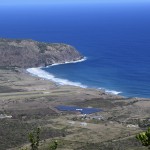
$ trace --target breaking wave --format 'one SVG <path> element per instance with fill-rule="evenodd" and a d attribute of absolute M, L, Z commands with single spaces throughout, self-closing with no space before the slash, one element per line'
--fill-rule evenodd
<path fill-rule="evenodd" d="M 84 88 L 87 88 L 87 86 L 82 84 L 79 82 L 73 82 L 66 79 L 57 78 L 52 74 L 49 73 L 45 71 L 40 68 L 31 68 L 27 69 L 27 72 L 31 73 L 33 75 L 37 76 L 41 78 L 47 79 L 57 83 L 61 85 L 69 85 L 76 86 Z M 85 57 L 83 59 L 75 61 L 68 62 L 62 63 L 57 63 L 50 65 L 53 66 L 59 65 L 63 64 L 74 63 L 82 62 L 88 59 Z"/>
<path fill-rule="evenodd" d="M 28 72 L 33 75 L 36 76 L 37 76 L 44 79 L 50 80 L 54 82 L 59 84 L 60 85 L 67 85 L 76 86 L 84 88 L 88 88 L 88 86 L 86 85 L 81 84 L 83 83 L 77 82 L 73 82 L 66 79 L 58 78 L 56 77 L 52 74 L 45 71 L 40 68 L 28 68 L 27 71 Z M 83 59 L 76 61 L 61 63 L 57 63 L 50 65 L 53 66 L 65 64 L 72 63 L 74 63 L 82 62 L 88 59 L 85 56 Z M 105 91 L 105 92 L 110 94 L 117 95 L 121 93 L 123 93 L 118 91 L 113 90 L 109 90 L 102 88 L 97 88 L 104 91 Z M 48 67 L 50 67 L 49 65 Z"/>
<path fill-rule="evenodd" d="M 47 72 L 39 68 L 30 68 L 26 70 L 28 71 L 27 72 L 31 73 L 33 75 L 37 76 L 41 78 L 47 79 L 55 82 L 61 85 L 69 85 L 78 86 L 83 88 L 87 88 L 88 87 L 78 82 L 73 82 L 66 79 L 56 78 L 54 75 Z"/>
<path fill-rule="evenodd" d="M 56 63 L 49 66 L 47 66 L 47 67 L 59 65 L 66 64 L 77 63 L 82 62 L 87 60 L 87 57 L 83 57 L 82 59 L 75 61 L 71 61 L 69 62 L 67 61 L 63 63 Z"/>
<path fill-rule="evenodd" d="M 105 90 L 106 93 L 108 93 L 116 95 L 121 94 L 123 92 L 112 90 Z"/>
<path fill-rule="evenodd" d="M 116 95 L 118 95 L 122 93 L 121 91 L 110 90 L 102 88 L 97 88 L 101 90 L 102 90 L 106 93 Z"/>

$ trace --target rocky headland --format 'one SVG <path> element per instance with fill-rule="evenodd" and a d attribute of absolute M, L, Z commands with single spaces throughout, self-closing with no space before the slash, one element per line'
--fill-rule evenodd
<path fill-rule="evenodd" d="M 31 40 L 24 40 L 4 39 L 0 39 L 0 66 L 27 68 L 36 67 L 47 66 L 56 63 L 63 63 L 72 61 L 76 61 L 82 59 L 83 57 L 75 48 L 71 46 L 66 44 L 56 43 L 47 43 L 39 42 Z"/>

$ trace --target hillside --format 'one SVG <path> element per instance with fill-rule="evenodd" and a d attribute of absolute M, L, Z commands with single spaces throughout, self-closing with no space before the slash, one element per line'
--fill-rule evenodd
<path fill-rule="evenodd" d="M 71 46 L 66 44 L 56 43 L 44 43 L 31 40 L 22 40 L 4 39 L 0 39 L 0 66 L 12 66 L 24 68 L 34 67 L 45 66 L 50 65 L 56 63 L 63 63 L 67 61 L 73 61 L 82 59 L 83 57 L 75 48 Z"/>

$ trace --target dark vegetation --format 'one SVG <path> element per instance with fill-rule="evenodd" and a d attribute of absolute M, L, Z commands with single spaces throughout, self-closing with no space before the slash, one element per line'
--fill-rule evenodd
<path fill-rule="evenodd" d="M 119 139 L 115 141 L 116 140 L 112 141 L 109 141 L 101 143 L 88 143 L 85 145 L 74 150 L 79 150 L 77 149 L 84 150 L 141 150 L 141 144 L 134 138 L 136 137 L 132 137 L 132 138 Z M 109 134 L 108 135 L 109 137 Z"/>
<path fill-rule="evenodd" d="M 18 92 L 22 92 L 24 90 L 17 89 L 13 89 L 7 86 L 0 86 L 0 93 L 9 93 Z"/>
<path fill-rule="evenodd" d="M 75 105 L 79 106 L 86 107 L 90 106 L 96 108 L 103 108 L 107 109 L 105 108 L 109 109 L 114 108 L 119 106 L 119 107 L 131 105 L 137 102 L 136 100 L 135 100 L 131 102 L 126 101 L 123 99 L 114 99 L 116 100 L 109 99 L 97 98 L 93 98 L 95 99 L 86 100 L 72 103 Z"/>
<path fill-rule="evenodd" d="M 18 114 L 16 109 L 16 112 L 8 111 L 4 112 L 7 114 L 10 114 L 14 117 L 11 119 L 0 119 L 0 150 L 5 150 L 9 148 L 16 147 L 23 144 L 28 143 L 28 141 L 27 134 L 33 131 L 37 126 L 41 126 L 40 135 L 40 140 L 43 140 L 56 137 L 61 137 L 66 135 L 70 133 L 63 129 L 58 129 L 51 127 L 45 127 L 45 125 L 53 123 L 49 120 L 51 117 L 52 116 L 48 116 L 53 114 L 52 118 L 56 117 L 55 116 L 55 114 L 53 112 L 49 114 L 46 116 L 45 117 L 45 112 L 47 112 L 47 110 L 46 110 L 42 112 L 42 111 L 38 109 L 38 110 L 32 112 L 32 110 L 29 111 L 27 110 L 21 113 L 21 110 Z M 2 113 L 3 115 L 3 112 L 1 112 Z M 28 114 L 31 113 L 30 115 Z"/>
<path fill-rule="evenodd" d="M 40 139 L 40 128 L 37 128 L 37 129 L 29 133 L 28 137 L 29 141 L 31 143 L 30 147 L 31 145 L 31 150 L 38 150 Z"/>
<path fill-rule="evenodd" d="M 47 44 L 45 43 L 38 43 L 37 45 L 39 48 L 40 49 L 40 53 L 45 53 L 45 52 L 47 48 Z"/>
<path fill-rule="evenodd" d="M 15 147 L 19 145 L 27 142 L 27 138 L 26 137 L 27 133 L 29 133 L 32 129 L 36 127 L 35 124 L 32 123 L 28 124 L 30 123 L 21 122 L 23 121 L 13 120 L 5 119 L 1 119 L 0 122 L 0 148 L 1 150 L 5 150 L 9 148 Z"/>
<path fill-rule="evenodd" d="M 137 139 L 141 142 L 143 146 L 148 147 L 146 148 L 150 149 L 150 128 L 148 128 L 147 131 L 141 133 L 136 136 Z"/>
<path fill-rule="evenodd" d="M 44 125 L 44 123 L 48 123 L 49 122 L 44 122 L 44 119 L 43 122 L 39 120 L 40 121 L 36 120 L 35 122 L 33 121 L 29 123 L 30 122 L 21 121 L 16 119 L 12 120 L 8 119 L 1 119 L 0 126 L 0 150 L 5 150 L 9 148 L 16 147 L 23 144 L 28 143 L 28 133 L 33 133 L 32 131 L 40 125 Z M 56 137 L 61 137 L 65 135 L 69 134 L 66 130 L 60 129 L 55 129 L 51 127 L 42 127 L 40 131 L 40 140 L 43 140 Z"/>
<path fill-rule="evenodd" d="M 28 134 L 28 139 L 30 143 L 30 146 L 31 150 L 39 150 L 40 144 L 41 146 L 40 139 L 41 141 L 40 137 L 41 129 L 38 127 L 36 128 Z M 58 146 L 58 142 L 55 140 L 56 141 L 52 141 L 49 145 L 47 150 L 56 150 Z M 23 150 L 28 150 L 28 148 L 22 148 L 24 149 L 20 149 Z"/>
<path fill-rule="evenodd" d="M 35 119 L 39 119 L 43 118 L 43 119 L 45 118 L 46 120 L 46 116 L 48 118 L 53 118 L 58 117 L 58 114 L 54 111 L 52 109 L 46 108 L 36 108 L 38 109 L 34 109 L 30 110 L 31 109 L 25 110 L 20 110 L 14 111 L 16 110 L 11 110 L 7 111 L 7 113 L 12 114 L 13 118 L 16 119 L 21 119 L 21 120 L 23 119 L 25 121 Z"/>

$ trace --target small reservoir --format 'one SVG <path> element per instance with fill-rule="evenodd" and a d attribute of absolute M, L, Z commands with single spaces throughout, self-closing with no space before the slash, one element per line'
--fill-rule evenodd
<path fill-rule="evenodd" d="M 101 112 L 102 110 L 103 109 L 95 108 L 85 108 L 74 106 L 65 106 L 62 105 L 54 107 L 60 111 L 67 111 L 80 112 L 82 114 L 90 114 L 98 112 Z"/>

